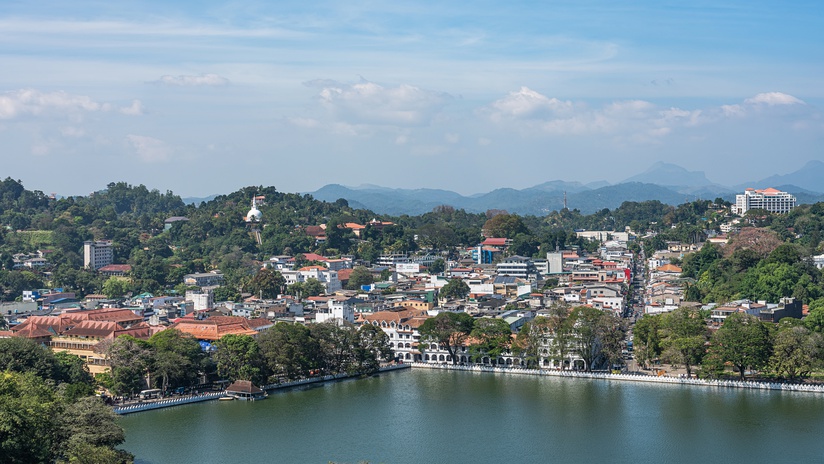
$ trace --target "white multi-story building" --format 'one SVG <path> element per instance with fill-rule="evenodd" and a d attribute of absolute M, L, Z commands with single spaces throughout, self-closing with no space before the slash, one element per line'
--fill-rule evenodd
<path fill-rule="evenodd" d="M 399 264 L 410 263 L 410 260 L 406 254 L 397 254 L 386 254 L 382 255 L 378 258 L 377 265 L 381 266 L 390 267 L 394 267 Z"/>
<path fill-rule="evenodd" d="M 498 275 L 507 276 L 512 276 L 524 279 L 534 278 L 537 272 L 535 266 L 529 258 L 516 255 L 507 258 L 497 264 L 496 271 Z"/>
<path fill-rule="evenodd" d="M 382 329 L 389 338 L 389 344 L 393 354 L 396 359 L 409 362 L 414 361 L 422 361 L 422 357 L 419 344 L 420 336 L 418 329 L 423 322 L 429 317 L 425 309 L 405 309 L 398 311 L 382 311 L 363 315 L 364 323 L 370 323 Z"/>
<path fill-rule="evenodd" d="M 773 188 L 758 190 L 751 188 L 747 188 L 744 193 L 736 195 L 736 204 L 732 207 L 734 214 L 743 215 L 750 209 L 762 209 L 774 213 L 789 213 L 796 205 L 796 197 L 790 194 Z"/>
<path fill-rule="evenodd" d="M 350 298 L 337 298 L 331 299 L 327 302 L 327 309 L 316 311 L 316 322 L 320 323 L 329 321 L 333 321 L 339 323 L 346 322 L 351 323 L 355 323 L 355 304 L 358 300 Z"/>
<path fill-rule="evenodd" d="M 214 303 L 213 292 L 210 290 L 205 290 L 203 291 L 186 291 L 185 296 L 185 300 L 192 303 L 192 307 L 194 311 L 203 311 L 211 309 L 214 307 Z"/>
<path fill-rule="evenodd" d="M 547 252 L 547 274 L 559 274 L 563 272 L 563 253 L 560 251 L 553 252 Z"/>
<path fill-rule="evenodd" d="M 86 241 L 84 244 L 84 266 L 88 268 L 99 269 L 112 263 L 113 261 L 112 241 Z"/>
<path fill-rule="evenodd" d="M 342 288 L 337 271 L 327 269 L 323 266 L 314 265 L 301 268 L 298 270 L 284 270 L 281 273 L 285 280 L 287 286 L 300 282 L 301 283 L 311 278 L 319 281 L 324 287 L 327 294 L 334 293 Z"/>

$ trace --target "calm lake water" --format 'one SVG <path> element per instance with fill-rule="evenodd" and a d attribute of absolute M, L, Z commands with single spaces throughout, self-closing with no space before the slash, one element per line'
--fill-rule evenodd
<path fill-rule="evenodd" d="M 266 400 L 255 402 L 208 402 L 128 415 L 120 418 L 128 438 L 123 447 L 136 455 L 140 464 L 181 463 L 361 463 L 465 463 L 478 462 L 547 463 L 601 463 L 824 462 L 824 395 L 705 388 L 578 379 L 421 370 L 417 369 L 386 373 L 376 377 L 275 392 Z"/>

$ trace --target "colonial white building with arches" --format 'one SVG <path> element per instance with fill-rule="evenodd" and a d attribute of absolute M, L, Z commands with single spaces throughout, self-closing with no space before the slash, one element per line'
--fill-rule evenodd
<path fill-rule="evenodd" d="M 381 311 L 369 314 L 361 314 L 358 323 L 368 323 L 380 328 L 387 334 L 393 355 L 398 361 L 432 363 L 438 364 L 453 363 L 452 355 L 446 349 L 441 347 L 435 342 L 422 342 L 418 329 L 429 316 L 426 310 L 408 308 L 398 311 Z M 468 364 L 472 363 L 493 366 L 512 366 L 519 367 L 526 366 L 526 360 L 518 353 L 505 352 L 496 357 L 488 356 L 481 354 L 479 359 L 474 359 L 470 349 L 471 339 L 467 339 L 461 346 L 454 347 L 456 364 Z M 570 349 L 562 362 L 558 357 L 552 355 L 553 345 L 551 336 L 545 336 L 541 340 L 538 352 L 538 362 L 541 368 L 561 368 L 582 370 L 586 368 L 584 361 L 577 353 L 575 349 Z"/>

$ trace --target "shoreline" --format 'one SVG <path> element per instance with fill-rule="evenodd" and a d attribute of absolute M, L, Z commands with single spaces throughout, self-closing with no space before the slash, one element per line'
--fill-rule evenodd
<path fill-rule="evenodd" d="M 441 370 L 451 370 L 503 374 L 543 376 L 570 378 L 580 378 L 615 381 L 673 384 L 706 387 L 735 388 L 757 390 L 766 390 L 817 393 L 824 393 L 824 385 L 800 384 L 789 384 L 773 382 L 738 381 L 732 380 L 709 380 L 693 378 L 688 379 L 675 377 L 642 375 L 620 374 L 540 369 L 530 369 L 518 367 L 497 367 L 477 365 L 463 365 L 416 363 L 410 363 L 413 368 Z"/>
<path fill-rule="evenodd" d="M 225 391 L 219 391 L 217 392 L 211 392 L 189 397 L 165 399 L 157 401 L 112 408 L 117 415 L 129 414 L 133 413 L 207 401 L 213 401 L 225 397 Z M 358 377 L 362 374 L 337 374 L 310 378 L 289 382 L 270 384 L 261 387 L 262 390 L 269 391 L 313 384 L 330 382 Z M 389 365 L 381 367 L 377 373 L 381 373 L 412 368 L 411 364 L 398 364 L 396 365 Z"/>
<path fill-rule="evenodd" d="M 378 373 L 409 369 L 422 369 L 520 375 L 603 380 L 610 381 L 652 383 L 689 386 L 797 392 L 824 394 L 824 385 L 812 384 L 792 384 L 773 382 L 762 382 L 752 381 L 691 379 L 666 376 L 638 375 L 597 372 L 564 371 L 544 369 L 530 369 L 519 367 L 498 367 L 478 365 L 460 365 L 424 363 L 412 362 L 381 367 Z M 191 397 L 170 399 L 113 408 L 116 414 L 121 415 L 207 401 L 213 401 L 225 396 L 224 391 L 206 393 Z M 355 378 L 360 374 L 337 374 L 298 380 L 289 382 L 270 384 L 261 387 L 264 391 L 269 391 Z"/>

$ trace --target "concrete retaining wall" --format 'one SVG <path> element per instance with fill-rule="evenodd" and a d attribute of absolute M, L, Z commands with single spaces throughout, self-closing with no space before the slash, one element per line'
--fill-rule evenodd
<path fill-rule="evenodd" d="M 491 373 L 542 376 L 596 379 L 618 381 L 676 384 L 710 387 L 736 388 L 766 390 L 776 390 L 800 392 L 824 393 L 824 385 L 745 381 L 691 379 L 662 376 L 636 375 L 554 370 L 544 369 L 530 369 L 519 367 L 496 367 L 477 365 L 463 365 L 416 363 L 411 363 L 413 368 L 418 368 L 465 371 L 474 372 L 487 372 Z"/>

